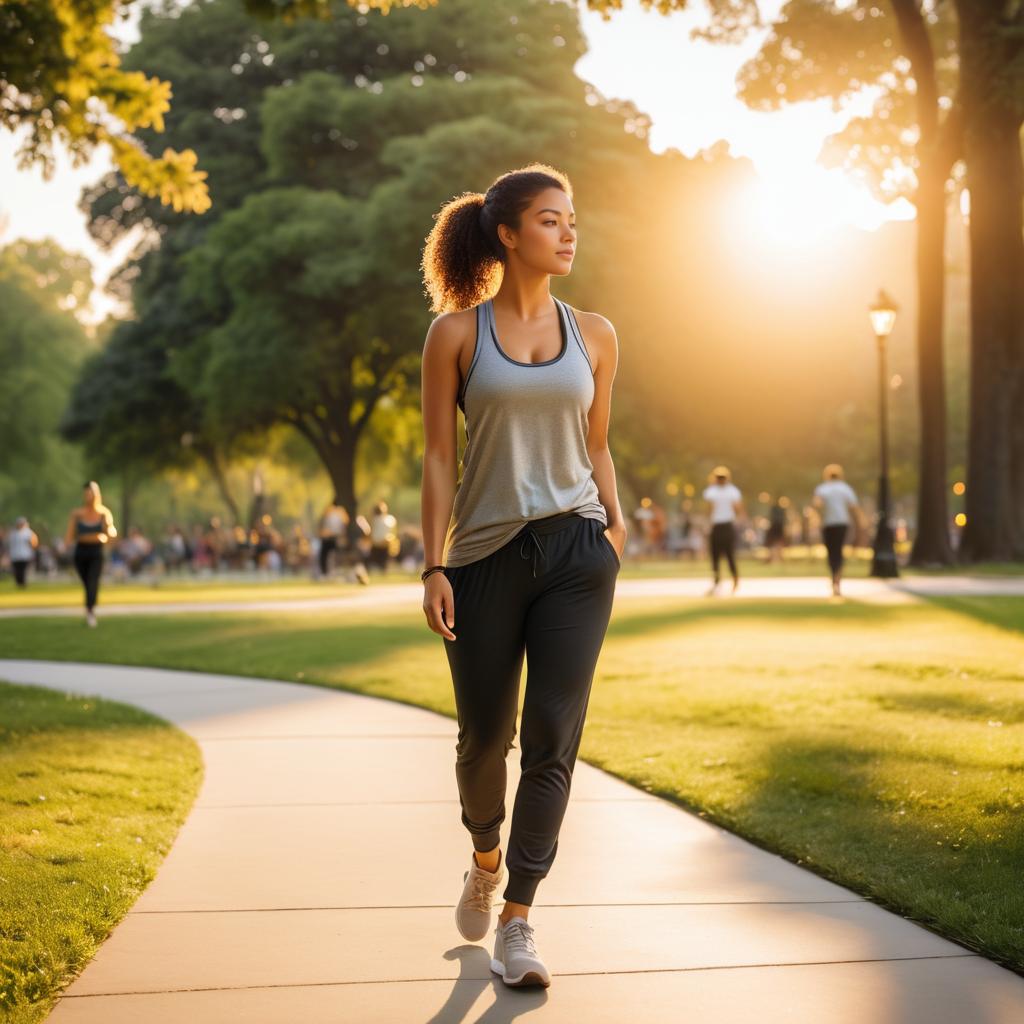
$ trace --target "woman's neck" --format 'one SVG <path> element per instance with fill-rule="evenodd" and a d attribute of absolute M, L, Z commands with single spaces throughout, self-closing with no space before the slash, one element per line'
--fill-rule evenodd
<path fill-rule="evenodd" d="M 553 305 L 550 290 L 550 275 L 506 264 L 502 281 L 493 301 L 500 308 L 512 314 L 523 322 L 550 315 Z"/>

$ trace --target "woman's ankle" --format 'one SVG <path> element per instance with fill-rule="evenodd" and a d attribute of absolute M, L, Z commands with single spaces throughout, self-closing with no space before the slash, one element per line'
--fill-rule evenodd
<path fill-rule="evenodd" d="M 486 852 L 474 851 L 474 858 L 478 867 L 491 873 L 497 871 L 501 863 L 501 852 L 500 847 L 496 847 L 492 850 Z"/>
<path fill-rule="evenodd" d="M 513 903 L 506 901 L 498 917 L 499 924 L 503 926 L 510 920 L 515 917 L 527 920 L 529 915 L 530 907 L 526 905 Z"/>

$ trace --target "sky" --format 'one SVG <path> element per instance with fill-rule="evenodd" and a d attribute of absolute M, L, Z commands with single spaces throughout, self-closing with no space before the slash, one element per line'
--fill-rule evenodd
<path fill-rule="evenodd" d="M 689 10 L 666 17 L 641 10 L 636 0 L 626 0 L 625 7 L 606 22 L 597 14 L 582 9 L 580 18 L 590 49 L 577 65 L 577 73 L 610 99 L 630 99 L 653 119 L 650 143 L 656 152 L 672 147 L 690 156 L 724 138 L 735 155 L 751 158 L 759 176 L 756 192 L 747 197 L 753 221 L 778 245 L 809 245 L 834 227 L 851 223 L 870 231 L 887 219 L 912 217 L 907 206 L 885 209 L 839 171 L 827 171 L 815 162 L 824 138 L 842 127 L 852 113 L 865 113 L 869 97 L 841 112 L 832 111 L 830 102 L 799 104 L 777 112 L 751 112 L 735 95 L 735 77 L 742 64 L 757 52 L 762 37 L 754 35 L 738 46 L 723 46 L 690 39 L 691 30 L 706 19 L 705 5 L 696 0 Z M 37 239 L 51 236 L 67 249 L 82 252 L 93 262 L 96 281 L 101 283 L 127 256 L 134 241 L 127 239 L 109 252 L 98 248 L 89 236 L 78 204 L 82 188 L 100 178 L 112 165 L 102 152 L 75 169 L 65 153 L 58 153 L 56 175 L 45 182 L 39 169 L 18 171 L 15 167 L 16 136 L 0 131 L 0 245 L 19 237 Z M 96 293 L 93 302 L 93 318 L 100 318 L 113 308 L 113 302 Z M 762 11 L 770 17 L 784 0 L 763 0 Z"/>

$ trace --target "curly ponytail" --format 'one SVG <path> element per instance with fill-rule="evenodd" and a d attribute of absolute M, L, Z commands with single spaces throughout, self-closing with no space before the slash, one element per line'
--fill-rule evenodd
<path fill-rule="evenodd" d="M 496 293 L 507 252 L 496 233 L 499 223 L 518 229 L 520 216 L 538 194 L 548 188 L 559 188 L 571 197 L 572 191 L 568 177 L 546 164 L 532 164 L 503 174 L 492 183 L 485 194 L 468 192 L 455 197 L 442 207 L 426 240 L 422 261 L 425 287 L 434 313 L 463 310 L 474 306 Z"/>

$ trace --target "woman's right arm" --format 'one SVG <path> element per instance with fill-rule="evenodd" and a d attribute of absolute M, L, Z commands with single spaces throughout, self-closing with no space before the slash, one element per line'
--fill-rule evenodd
<path fill-rule="evenodd" d="M 69 516 L 64 538 L 65 545 L 70 548 L 74 541 L 74 527 L 76 519 L 75 511 L 72 511 Z"/>
<path fill-rule="evenodd" d="M 465 315 L 456 313 L 442 315 L 435 319 L 427 333 L 422 360 L 422 390 L 421 397 L 424 435 L 424 450 L 421 497 L 421 516 L 425 563 L 427 567 L 440 564 L 455 497 L 457 479 L 457 399 L 459 384 L 459 357 L 464 341 Z M 454 602 L 451 585 L 444 573 L 436 571 L 425 580 L 423 608 L 429 628 L 449 640 L 454 640 Z"/>

